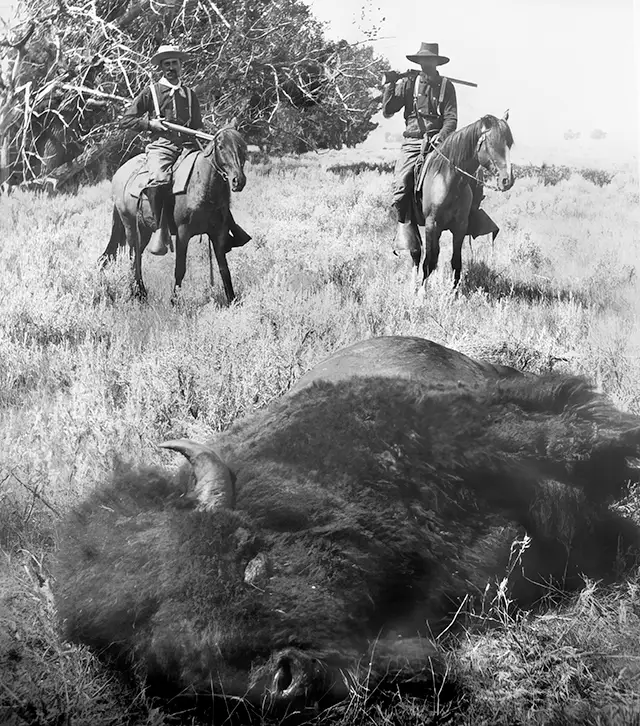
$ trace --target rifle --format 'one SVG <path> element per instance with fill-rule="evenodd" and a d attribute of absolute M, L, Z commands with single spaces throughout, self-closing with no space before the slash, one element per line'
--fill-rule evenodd
<path fill-rule="evenodd" d="M 382 84 L 384 85 L 388 83 L 394 83 L 398 80 L 404 78 L 415 78 L 420 72 L 414 69 L 410 69 L 403 73 L 400 73 L 392 70 L 390 71 L 384 72 L 382 79 Z M 446 76 L 448 80 L 454 83 L 478 88 L 478 84 L 464 80 Z"/>
<path fill-rule="evenodd" d="M 214 136 L 205 132 L 187 127 L 164 120 L 160 121 L 166 129 L 190 135 L 208 141 L 214 140 Z"/>

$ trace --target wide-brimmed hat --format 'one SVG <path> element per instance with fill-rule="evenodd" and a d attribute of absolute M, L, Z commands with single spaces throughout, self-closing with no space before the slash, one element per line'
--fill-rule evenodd
<path fill-rule="evenodd" d="M 175 45 L 161 45 L 151 59 L 151 63 L 158 65 L 164 60 L 168 58 L 176 58 L 182 61 L 188 60 L 191 57 L 186 53 L 182 51 Z"/>
<path fill-rule="evenodd" d="M 415 63 L 419 63 L 424 60 L 429 60 L 434 61 L 436 65 L 441 65 L 447 63 L 450 59 L 447 57 L 439 54 L 439 47 L 437 43 L 428 43 L 422 42 L 419 51 L 414 55 L 406 55 L 407 59 Z"/>

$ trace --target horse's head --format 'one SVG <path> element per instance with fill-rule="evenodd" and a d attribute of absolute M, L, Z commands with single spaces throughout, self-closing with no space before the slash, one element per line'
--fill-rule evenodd
<path fill-rule="evenodd" d="M 513 137 L 508 124 L 508 110 L 501 119 L 488 115 L 479 120 L 481 125 L 477 149 L 478 163 L 496 178 L 498 186 L 504 192 L 513 186 L 514 181 L 510 157 L 510 149 L 513 143 Z"/>
<path fill-rule="evenodd" d="M 244 168 L 247 152 L 247 144 L 237 130 L 232 127 L 224 127 L 218 131 L 210 145 L 212 157 L 216 168 L 229 182 L 232 191 L 241 192 L 246 183 Z M 204 152 L 208 155 L 209 149 Z"/>

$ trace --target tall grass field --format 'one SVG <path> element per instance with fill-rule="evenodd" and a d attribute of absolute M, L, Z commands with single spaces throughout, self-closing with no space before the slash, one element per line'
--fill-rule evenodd
<path fill-rule="evenodd" d="M 125 460 L 177 468 L 178 457 L 158 448 L 159 441 L 187 437 L 201 441 L 286 392 L 302 374 L 338 348 L 376 335 L 411 335 L 425 337 L 465 353 L 532 372 L 563 371 L 586 375 L 621 408 L 640 414 L 640 210 L 637 178 L 632 171 L 521 166 L 514 188 L 503 194 L 489 190 L 483 206 L 502 229 L 496 241 L 483 237 L 463 247 L 463 280 L 457 293 L 452 288 L 450 235 L 443 235 L 439 269 L 428 281 L 426 298 L 417 305 L 410 283 L 410 259 L 391 254 L 394 224 L 389 208 L 392 178 L 390 157 L 356 158 L 352 153 L 249 162 L 247 189 L 233 197 L 234 214 L 254 240 L 228 257 L 238 301 L 227 308 L 217 268 L 210 286 L 207 241 L 191 240 L 187 275 L 175 306 L 171 304 L 174 256 L 143 258 L 147 303 L 134 299 L 128 255 L 101 271 L 96 263 L 110 236 L 111 206 L 109 182 L 81 187 L 76 194 L 51 197 L 18 191 L 0 202 L 0 725 L 163 725 L 178 720 L 145 699 L 139 684 L 128 682 L 85 649 L 59 639 L 48 570 L 55 554 L 55 529 L 64 514 Z M 640 577 L 632 571 L 613 589 L 588 581 L 578 595 L 531 613 L 514 613 L 505 594 L 476 617 L 447 649 L 452 681 L 462 686 L 453 702 L 437 692 L 427 699 L 354 693 L 353 700 L 317 717 L 317 723 L 366 724 L 640 724 Z M 634 493 L 619 507 L 640 520 Z"/>

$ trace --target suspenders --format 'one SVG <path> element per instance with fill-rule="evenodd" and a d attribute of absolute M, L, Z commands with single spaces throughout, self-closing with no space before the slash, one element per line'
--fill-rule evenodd
<path fill-rule="evenodd" d="M 191 89 L 185 87 L 187 97 L 188 109 L 189 123 L 191 123 L 192 117 L 192 99 L 193 93 Z"/>
<path fill-rule="evenodd" d="M 442 77 L 441 89 L 438 101 L 438 109 L 440 116 L 442 113 L 441 106 L 444 100 L 444 97 L 447 84 L 450 81 L 446 77 Z"/>
<path fill-rule="evenodd" d="M 413 109 L 416 115 L 418 126 L 423 136 L 426 132 L 426 128 L 424 122 L 424 120 L 418 110 L 418 104 L 420 75 L 417 75 L 415 79 L 413 91 Z M 447 85 L 450 81 L 445 77 L 443 75 L 440 90 L 440 91 L 437 103 L 437 112 L 439 117 L 443 117 L 442 109 L 442 105 L 444 98 Z"/>
<path fill-rule="evenodd" d="M 150 88 L 156 117 L 160 118 L 161 113 L 157 89 L 155 83 L 151 83 Z M 186 93 L 188 109 L 188 122 L 184 125 L 188 126 L 191 122 L 192 116 L 193 92 L 189 87 L 184 87 Z M 177 110 L 176 108 L 175 93 L 173 97 L 174 109 L 174 115 L 177 120 Z"/>
<path fill-rule="evenodd" d="M 158 96 L 155 82 L 150 84 L 150 89 L 153 101 L 155 112 L 157 118 L 161 117 L 161 113 L 160 109 Z"/>

